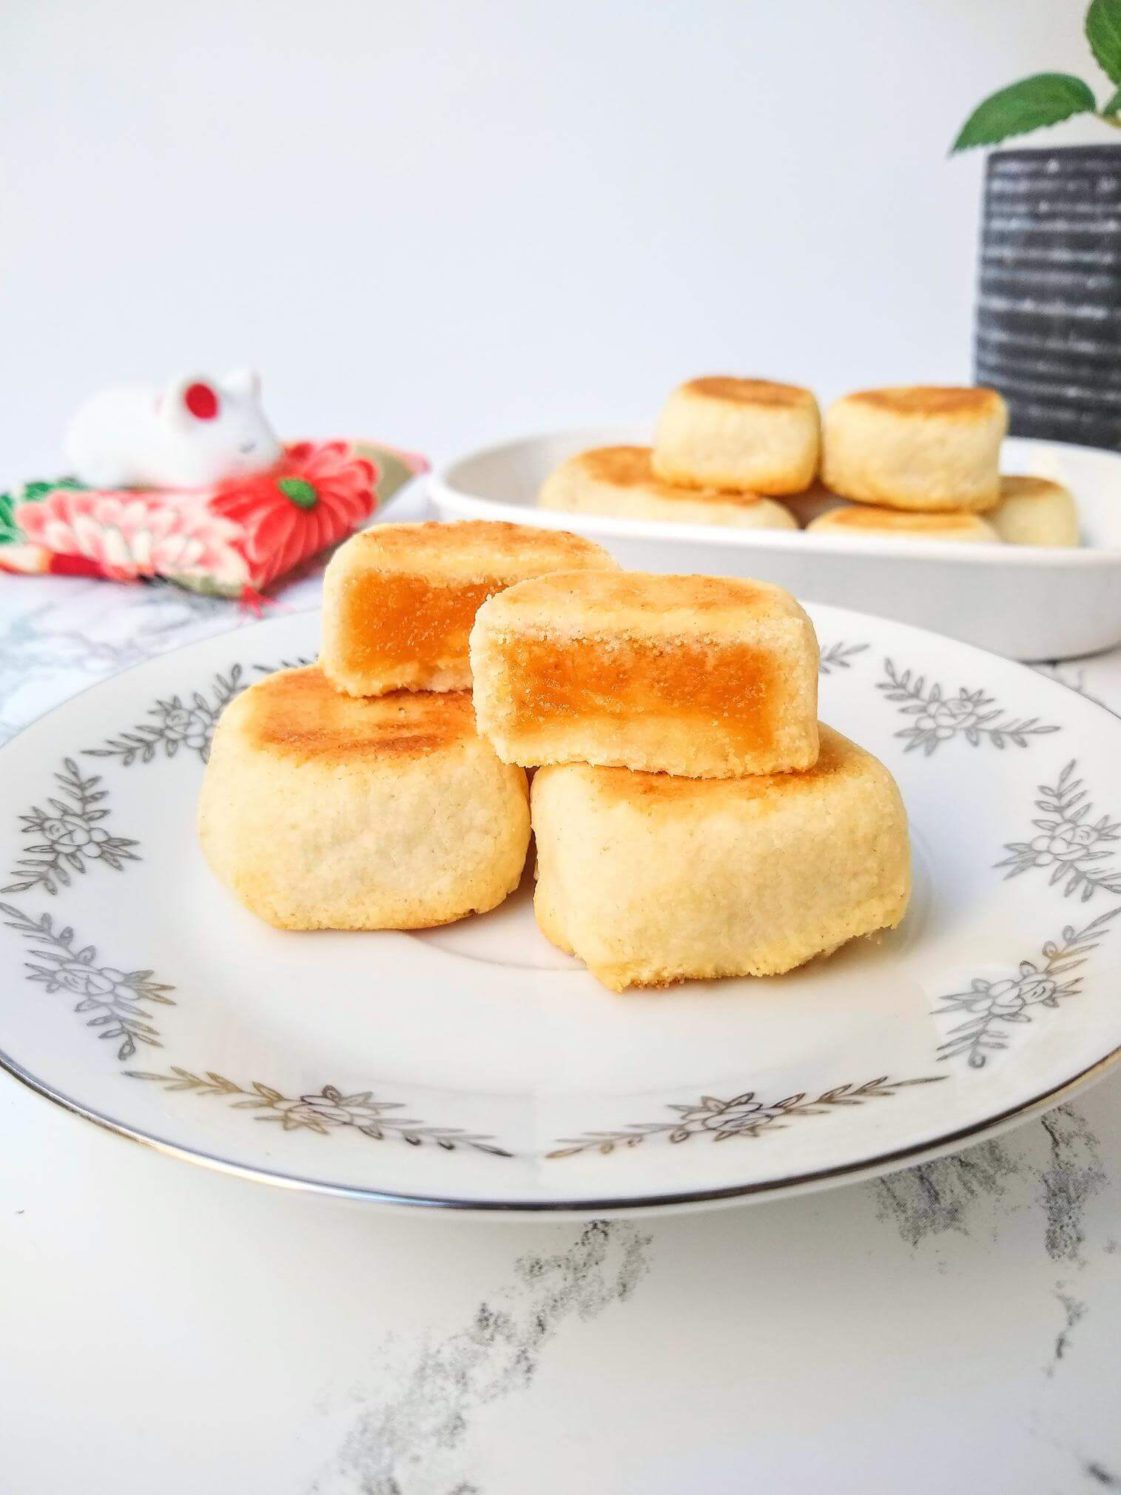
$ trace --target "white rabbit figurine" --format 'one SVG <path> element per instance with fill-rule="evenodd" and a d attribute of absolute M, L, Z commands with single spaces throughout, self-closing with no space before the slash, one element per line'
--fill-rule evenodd
<path fill-rule="evenodd" d="M 65 450 L 71 469 L 81 482 L 93 488 L 191 488 L 208 486 L 224 478 L 266 469 L 279 459 L 283 450 L 260 408 L 260 377 L 251 370 L 236 370 L 216 381 L 196 374 L 175 378 L 162 392 L 147 386 L 126 386 L 107 390 L 87 401 L 74 416 L 66 435 Z"/>

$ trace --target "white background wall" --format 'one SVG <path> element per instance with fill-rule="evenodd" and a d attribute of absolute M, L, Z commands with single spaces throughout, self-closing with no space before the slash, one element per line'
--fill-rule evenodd
<path fill-rule="evenodd" d="M 370 433 L 444 457 L 481 440 L 559 424 L 644 417 L 677 379 L 700 372 L 752 372 L 814 384 L 825 397 L 864 383 L 968 378 L 980 156 L 947 161 L 948 141 L 981 95 L 1030 71 L 1072 69 L 1100 84 L 1081 35 L 1082 4 L 1046 0 L 440 0 L 0 0 L 0 478 L 56 468 L 61 431 L 74 404 L 104 383 L 253 361 L 265 372 L 267 403 L 282 434 Z M 1053 140 L 1086 139 L 1085 127 L 1064 126 Z"/>

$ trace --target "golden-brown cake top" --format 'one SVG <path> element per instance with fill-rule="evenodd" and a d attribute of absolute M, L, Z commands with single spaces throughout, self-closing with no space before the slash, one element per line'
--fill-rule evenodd
<path fill-rule="evenodd" d="M 671 501 L 738 503 L 748 507 L 759 502 L 759 495 L 749 492 L 729 492 L 705 488 L 684 488 L 665 481 L 656 475 L 652 466 L 652 448 L 639 446 L 617 446 L 591 449 L 569 459 L 567 465 L 580 470 L 592 481 L 624 488 L 640 488 Z"/>
<path fill-rule="evenodd" d="M 687 382 L 680 387 L 683 392 L 700 397 L 748 405 L 791 408 L 808 408 L 816 404 L 813 394 L 805 388 L 762 379 L 727 376 L 705 376 Z"/>
<path fill-rule="evenodd" d="M 853 505 L 849 507 L 835 508 L 815 521 L 812 528 L 824 530 L 838 529 L 859 532 L 889 532 L 930 534 L 958 534 L 965 530 L 986 534 L 988 527 L 978 515 L 962 511 L 925 512 L 896 510 L 869 505 Z"/>
<path fill-rule="evenodd" d="M 521 582 L 487 601 L 478 615 L 479 623 L 498 628 L 505 626 L 554 630 L 577 635 L 620 631 L 662 636 L 675 633 L 737 635 L 747 622 L 795 618 L 809 624 L 804 612 L 788 591 L 763 581 L 695 575 L 661 575 L 619 570 L 557 573 Z"/>
<path fill-rule="evenodd" d="M 1052 480 L 1035 476 L 1003 475 L 1000 480 L 1000 496 L 1002 500 L 1010 498 L 1021 499 L 1052 499 L 1057 496 L 1067 496 L 1070 492 L 1064 485 Z"/>
<path fill-rule="evenodd" d="M 934 417 L 965 422 L 990 419 L 1004 411 L 1004 402 L 996 390 L 978 386 L 904 386 L 854 392 L 836 403 L 842 405 L 848 403 L 867 406 L 877 410 L 902 416 L 919 418 Z"/>
<path fill-rule="evenodd" d="M 681 491 L 657 478 L 651 466 L 651 448 L 642 446 L 612 446 L 586 450 L 569 459 L 568 465 L 578 468 L 593 480 L 623 487 L 644 486 L 667 490 L 671 495 Z"/>
<path fill-rule="evenodd" d="M 437 581 L 517 580 L 557 569 L 573 570 L 588 567 L 614 567 L 616 563 L 601 546 L 568 531 L 519 525 L 503 521 L 466 520 L 448 523 L 432 522 L 377 525 L 350 538 L 337 552 L 331 567 L 337 573 L 388 571 L 428 576 Z"/>
<path fill-rule="evenodd" d="M 373 698 L 355 698 L 336 691 L 317 665 L 275 672 L 250 688 L 231 704 L 241 735 L 249 744 L 276 755 L 345 763 L 359 757 L 390 759 L 397 763 L 429 754 L 476 735 L 472 699 L 469 691 L 442 693 L 400 692 Z"/>
<path fill-rule="evenodd" d="M 696 814 L 710 808 L 719 810 L 725 804 L 747 800 L 768 802 L 763 809 L 787 802 L 792 795 L 813 794 L 826 780 L 859 775 L 876 762 L 873 756 L 824 723 L 819 724 L 819 754 L 816 764 L 807 770 L 719 779 L 696 779 L 617 768 L 589 768 L 596 792 L 603 804 L 625 804 L 640 813 L 678 804 L 684 813 Z"/>

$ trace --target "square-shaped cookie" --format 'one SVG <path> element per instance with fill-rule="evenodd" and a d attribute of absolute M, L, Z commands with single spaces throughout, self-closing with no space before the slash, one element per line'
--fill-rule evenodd
<path fill-rule="evenodd" d="M 219 719 L 200 797 L 198 827 L 202 849 L 213 871 L 255 915 L 285 929 L 409 929 L 443 924 L 497 906 L 519 883 L 529 843 L 528 797 L 525 772 L 500 762 L 489 745 L 476 734 L 470 694 L 405 692 L 363 700 L 339 693 L 316 666 L 274 673 L 234 698 Z"/>
<path fill-rule="evenodd" d="M 993 508 L 999 500 L 998 463 L 1001 443 L 1008 428 L 1008 410 L 998 391 L 982 387 L 962 386 L 939 387 L 909 386 L 856 392 L 834 402 L 826 411 L 823 423 L 822 475 L 824 483 L 836 493 L 853 501 L 906 510 L 933 511 L 983 511 Z"/>
<path fill-rule="evenodd" d="M 816 766 L 801 773 L 706 781 L 573 764 L 541 768 L 532 780 L 531 805 L 538 860 L 535 911 L 540 928 L 553 943 L 583 960 L 601 983 L 618 992 L 632 986 L 659 986 L 682 979 L 783 973 L 850 939 L 899 924 L 907 908 L 911 881 L 906 813 L 892 775 L 877 759 L 823 724 Z"/>
<path fill-rule="evenodd" d="M 652 457 L 653 473 L 668 483 L 779 496 L 804 491 L 816 474 L 820 447 L 820 415 L 816 400 L 808 389 L 760 379 L 714 376 L 693 379 L 672 391 L 658 418 Z"/>
<path fill-rule="evenodd" d="M 515 582 L 556 570 L 615 567 L 615 562 L 600 546 L 568 532 L 490 521 L 465 521 L 453 523 L 384 524 L 352 536 L 336 553 L 327 567 L 324 582 L 321 667 L 336 688 L 354 696 L 373 696 L 400 689 L 446 691 L 471 688 L 467 639 L 480 603 Z"/>
<path fill-rule="evenodd" d="M 785 505 L 750 492 L 730 492 L 709 488 L 685 487 L 665 482 L 653 472 L 649 447 L 619 446 L 590 449 L 572 456 L 553 471 L 542 486 L 537 505 L 545 509 L 687 524 L 723 525 L 740 528 L 797 529 L 797 521 Z"/>
<path fill-rule="evenodd" d="M 989 515 L 989 520 L 999 537 L 1007 543 L 1020 545 L 1070 547 L 1079 545 L 1079 523 L 1076 503 L 1070 491 L 1060 483 L 1040 477 L 1008 475 L 1001 478 L 999 504 Z"/>
<path fill-rule="evenodd" d="M 697 777 L 719 777 L 803 769 L 815 763 L 818 747 L 817 706 L 818 646 L 810 618 L 786 591 L 768 583 L 728 578 L 591 571 L 548 576 L 516 585 L 482 605 L 471 636 L 471 658 L 478 725 L 504 761 L 527 765 L 580 762 Z"/>

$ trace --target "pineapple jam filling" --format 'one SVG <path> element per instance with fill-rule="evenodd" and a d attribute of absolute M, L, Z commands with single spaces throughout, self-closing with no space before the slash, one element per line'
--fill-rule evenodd
<path fill-rule="evenodd" d="M 355 578 L 347 588 L 343 606 L 342 631 L 345 638 L 345 667 L 350 670 L 410 663 L 433 667 L 449 659 L 466 658 L 468 638 L 478 608 L 491 596 L 503 589 L 506 583 L 493 577 L 474 583 L 435 586 L 423 577 L 400 575 Z"/>
<path fill-rule="evenodd" d="M 669 646 L 655 640 L 632 640 L 614 647 L 595 639 L 572 640 L 526 639 L 517 642 L 517 668 L 511 678 L 511 699 L 518 727 L 544 726 L 582 714 L 637 715 L 644 713 L 717 726 L 739 750 L 765 749 L 774 741 L 781 713 L 782 675 L 778 660 L 768 651 L 745 644 L 717 645 L 690 642 Z"/>

